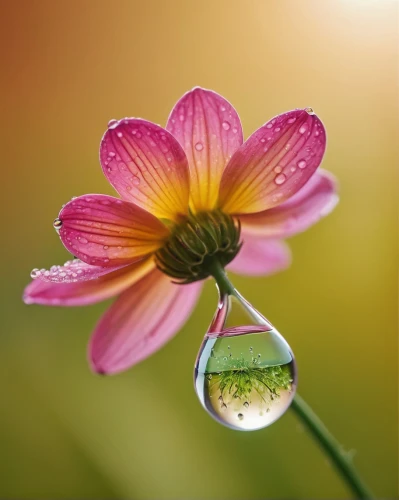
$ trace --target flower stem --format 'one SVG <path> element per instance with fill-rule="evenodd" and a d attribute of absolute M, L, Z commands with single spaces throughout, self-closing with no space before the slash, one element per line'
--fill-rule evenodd
<path fill-rule="evenodd" d="M 316 441 L 330 459 L 341 476 L 353 493 L 355 498 L 359 499 L 370 500 L 375 498 L 369 489 L 358 474 L 349 455 L 343 451 L 341 446 L 319 418 L 304 400 L 297 394 L 296 394 L 291 405 L 292 409 L 305 426 Z M 211 262 L 209 267 L 209 271 L 214 278 L 221 293 L 225 293 L 231 295 L 237 295 L 237 291 L 229 280 L 224 269 L 216 259 Z"/>
<path fill-rule="evenodd" d="M 339 443 L 326 427 L 320 419 L 303 399 L 297 393 L 290 407 L 307 428 L 324 451 L 330 458 L 332 462 L 355 496 L 355 498 L 369 500 L 375 498 L 367 486 L 360 477 L 355 468 L 349 455 L 343 451 Z"/>

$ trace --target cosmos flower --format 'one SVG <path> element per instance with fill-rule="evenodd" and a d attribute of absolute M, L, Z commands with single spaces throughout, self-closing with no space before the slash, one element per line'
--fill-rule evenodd
<path fill-rule="evenodd" d="M 77 258 L 60 266 L 32 271 L 33 280 L 24 291 L 24 302 L 47 305 L 74 306 L 91 304 L 116 296 L 116 300 L 99 321 L 89 344 L 89 359 L 94 372 L 111 374 L 124 370 L 155 352 L 178 331 L 190 315 L 200 294 L 204 280 L 211 274 L 211 261 L 216 258 L 231 271 L 251 275 L 265 275 L 282 270 L 290 264 L 290 252 L 283 239 L 305 230 L 331 211 L 338 200 L 334 178 L 326 172 L 317 171 L 325 151 L 326 137 L 323 125 L 310 108 L 293 110 L 275 117 L 257 130 L 244 142 L 239 116 L 231 104 L 215 92 L 196 88 L 180 98 L 170 115 L 166 128 L 142 119 L 130 118 L 110 122 L 99 147 L 102 171 L 121 197 L 93 194 L 77 197 L 64 206 L 54 224 L 64 245 Z"/>

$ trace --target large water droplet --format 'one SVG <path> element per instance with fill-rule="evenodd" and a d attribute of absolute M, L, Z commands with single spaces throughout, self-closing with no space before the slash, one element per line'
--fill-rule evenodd
<path fill-rule="evenodd" d="M 203 144 L 201 142 L 197 142 L 195 145 L 195 149 L 198 151 L 202 151 L 203 149 Z"/>
<path fill-rule="evenodd" d="M 313 109 L 310 107 L 306 107 L 305 110 L 309 115 L 313 115 L 315 114 Z"/>
<path fill-rule="evenodd" d="M 222 126 L 224 130 L 228 131 L 230 128 L 230 123 L 227 121 L 223 121 Z"/>
<path fill-rule="evenodd" d="M 195 369 L 195 388 L 201 403 L 211 416 L 224 425 L 237 430 L 255 430 L 268 426 L 281 417 L 290 405 L 296 391 L 296 367 L 292 352 L 288 344 L 270 323 L 235 291 L 234 295 L 222 294 L 216 314 L 200 348 Z"/>

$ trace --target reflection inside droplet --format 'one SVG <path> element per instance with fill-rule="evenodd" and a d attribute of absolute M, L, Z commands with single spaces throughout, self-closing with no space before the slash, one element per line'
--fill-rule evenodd
<path fill-rule="evenodd" d="M 237 430 L 255 430 L 268 426 L 281 417 L 290 405 L 296 391 L 296 370 L 294 358 L 291 349 L 284 339 L 270 324 L 267 320 L 237 293 L 236 297 L 228 296 L 222 297 L 212 324 L 202 343 L 198 356 L 195 369 L 195 388 L 201 403 L 211 416 L 224 425 Z M 245 319 L 247 323 L 239 326 L 230 326 L 231 322 L 236 323 Z"/>

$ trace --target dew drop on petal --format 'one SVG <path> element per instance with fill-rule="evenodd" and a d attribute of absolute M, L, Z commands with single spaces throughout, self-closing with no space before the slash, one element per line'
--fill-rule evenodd
<path fill-rule="evenodd" d="M 134 176 L 132 179 L 132 183 L 136 186 L 138 186 L 140 183 L 140 178 L 138 176 Z"/>
<path fill-rule="evenodd" d="M 195 149 L 198 151 L 202 151 L 203 149 L 203 144 L 201 142 L 197 142 L 195 145 Z"/>
<path fill-rule="evenodd" d="M 282 172 L 282 168 L 281 166 L 277 166 L 274 168 L 274 172 L 278 174 Z"/>
<path fill-rule="evenodd" d="M 31 271 L 30 275 L 32 279 L 36 279 L 37 278 L 41 275 L 41 271 L 37 268 L 35 268 Z"/>
<path fill-rule="evenodd" d="M 303 126 L 300 127 L 299 132 L 299 133 L 304 134 L 306 132 L 307 128 L 304 124 Z"/>
<path fill-rule="evenodd" d="M 111 119 L 108 123 L 108 129 L 113 129 L 117 127 L 119 122 L 115 119 Z"/>
<path fill-rule="evenodd" d="M 118 138 L 122 138 L 123 137 L 123 133 L 121 132 L 117 132 L 117 136 Z"/>
<path fill-rule="evenodd" d="M 313 109 L 310 107 L 306 107 L 305 110 L 309 115 L 313 115 L 315 114 Z"/>
<path fill-rule="evenodd" d="M 278 185 L 279 185 L 283 184 L 286 180 L 286 176 L 284 174 L 280 174 L 275 177 L 274 182 Z"/>
<path fill-rule="evenodd" d="M 224 130 L 228 131 L 230 128 L 230 123 L 227 121 L 223 121 L 222 126 Z"/>
<path fill-rule="evenodd" d="M 59 231 L 61 228 L 63 223 L 62 223 L 61 219 L 57 218 L 53 221 L 53 226 L 56 231 Z"/>
<path fill-rule="evenodd" d="M 268 123 L 266 126 L 266 128 L 270 129 L 271 127 L 272 129 L 272 123 Z"/>
<path fill-rule="evenodd" d="M 297 163 L 299 164 L 297 164 L 300 169 L 304 169 L 305 168 L 307 164 L 305 160 L 302 160 Z"/>
<path fill-rule="evenodd" d="M 296 117 L 293 117 L 289 119 L 288 118 L 287 123 L 291 124 L 295 122 L 296 121 Z"/>

